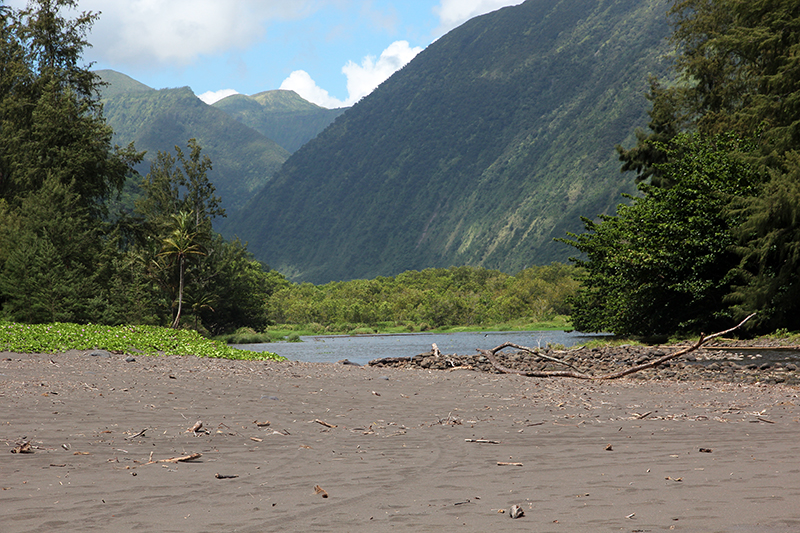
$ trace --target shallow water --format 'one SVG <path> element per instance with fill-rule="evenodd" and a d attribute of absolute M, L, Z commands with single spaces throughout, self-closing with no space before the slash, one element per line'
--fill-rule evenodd
<path fill-rule="evenodd" d="M 532 331 L 516 332 L 490 332 L 426 333 L 418 333 L 383 335 L 335 336 L 303 336 L 300 343 L 290 343 L 286 342 L 242 345 L 234 345 L 235 348 L 254 351 L 269 351 L 295 361 L 312 362 L 335 362 L 346 359 L 358 364 L 365 364 L 370 360 L 388 357 L 407 357 L 431 351 L 431 344 L 436 343 L 442 354 L 451 354 L 468 355 L 476 353 L 476 349 L 490 349 L 509 341 L 530 348 L 543 347 L 550 343 L 569 347 L 586 343 L 603 335 L 588 335 L 576 332 L 552 331 Z"/>

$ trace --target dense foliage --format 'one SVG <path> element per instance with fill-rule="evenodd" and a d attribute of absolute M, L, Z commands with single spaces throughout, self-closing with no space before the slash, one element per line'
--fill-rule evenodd
<path fill-rule="evenodd" d="M 654 165 L 662 179 L 672 183 L 668 188 L 641 184 L 642 197 L 631 197 L 631 205 L 620 205 L 615 216 L 604 216 L 597 222 L 584 218 L 586 232 L 566 240 L 586 255 L 576 262 L 586 270 L 580 292 L 574 300 L 573 326 L 580 331 L 611 331 L 618 334 L 651 336 L 725 329 L 732 315 L 723 301 L 731 289 L 732 277 L 730 273 L 739 262 L 732 248 L 736 241 L 732 231 L 738 218 L 727 209 L 733 197 L 752 193 L 755 187 L 753 170 L 730 155 L 733 150 L 748 149 L 731 136 L 719 136 L 712 139 L 684 134 L 657 148 L 666 156 L 664 162 Z"/>
<path fill-rule="evenodd" d="M 747 324 L 754 330 L 800 328 L 800 137 L 800 5 L 795 1 L 677 0 L 671 10 L 676 77 L 665 83 L 653 79 L 648 97 L 652 103 L 650 132 L 637 132 L 638 144 L 629 150 L 618 148 L 624 169 L 637 171 L 644 197 L 618 209 L 616 217 L 603 217 L 599 223 L 584 221 L 590 233 L 575 237 L 574 243 L 589 259 L 580 263 L 587 268 L 586 284 L 575 302 L 576 325 L 587 330 L 607 330 L 644 335 L 711 328 L 719 317 L 740 318 L 756 310 L 758 316 Z"/>
<path fill-rule="evenodd" d="M 632 127 L 646 118 L 646 103 L 639 99 L 647 74 L 664 71 L 667 0 L 616 0 L 612 2 L 531 0 L 473 19 L 437 40 L 368 96 L 349 109 L 321 134 L 294 153 L 246 209 L 230 214 L 221 231 L 247 241 L 254 254 L 294 280 L 314 283 L 392 275 L 406 270 L 466 264 L 510 272 L 567 258 L 570 248 L 552 239 L 580 227 L 579 214 L 607 212 L 617 202 L 620 192 L 635 192 L 635 186 L 619 174 L 613 146 L 632 137 Z"/>
<path fill-rule="evenodd" d="M 405 325 L 424 330 L 449 326 L 481 326 L 518 321 L 528 323 L 552 320 L 557 315 L 568 315 L 570 310 L 567 300 L 577 290 L 576 267 L 553 263 L 548 266 L 532 267 L 512 276 L 493 270 L 466 266 L 405 272 L 396 276 L 314 285 L 309 283 L 291 284 L 283 281 L 268 300 L 268 319 L 277 324 L 318 324 L 334 331 L 347 331 L 359 325 L 374 325 L 386 322 Z"/>
<path fill-rule="evenodd" d="M 239 241 L 228 242 L 212 231 L 212 218 L 225 215 L 208 175 L 213 165 L 196 140 L 190 138 L 186 152 L 175 146 L 176 156 L 158 150 L 149 174 L 142 180 L 133 169 L 143 156 L 131 145 L 123 149 L 112 145 L 112 131 L 105 120 L 99 97 L 101 82 L 97 75 L 79 64 L 89 29 L 96 15 L 82 13 L 72 21 L 61 13 L 77 6 L 75 0 L 37 0 L 19 12 L 0 5 L 0 133 L 0 301 L 3 316 L 13 321 L 33 323 L 54 322 L 118 324 L 190 325 L 198 330 L 219 333 L 242 326 L 263 327 L 266 323 L 264 305 L 274 279 Z M 127 201 L 119 201 L 124 185 L 136 188 Z M 129 206 L 133 197 L 140 197 L 135 210 Z"/>

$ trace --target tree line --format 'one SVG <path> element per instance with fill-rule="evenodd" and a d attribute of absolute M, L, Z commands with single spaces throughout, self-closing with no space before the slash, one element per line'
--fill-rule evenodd
<path fill-rule="evenodd" d="M 274 324 L 317 324 L 335 331 L 348 331 L 359 325 L 374 325 L 391 323 L 421 330 L 451 326 L 484 326 L 513 322 L 533 323 L 553 320 L 557 315 L 570 315 L 570 305 L 567 301 L 577 290 L 577 270 L 574 266 L 555 263 L 547 266 L 530 267 L 513 276 L 494 270 L 467 266 L 407 271 L 396 276 L 328 283 L 323 285 L 283 283 L 277 287 L 267 301 L 267 319 Z"/>
<path fill-rule="evenodd" d="M 574 303 L 573 320 L 577 330 L 648 336 L 721 330 L 756 310 L 757 316 L 747 324 L 751 333 L 781 329 L 800 330 L 800 73 L 800 3 L 790 0 L 743 2 L 736 0 L 676 0 L 669 12 L 675 61 L 670 79 L 651 79 L 648 97 L 652 105 L 648 130 L 637 131 L 638 142 L 631 148 L 618 147 L 623 170 L 636 173 L 640 194 L 618 207 L 616 215 L 584 220 L 585 232 L 564 239 L 584 254 L 574 261 L 586 271 Z"/>

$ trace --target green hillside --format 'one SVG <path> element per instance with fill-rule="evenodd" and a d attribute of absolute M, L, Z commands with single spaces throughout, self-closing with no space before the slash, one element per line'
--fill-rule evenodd
<path fill-rule="evenodd" d="M 294 152 L 324 129 L 346 110 L 345 108 L 335 109 L 326 109 L 305 100 L 293 91 L 280 90 L 262 92 L 251 96 L 238 94 L 227 97 L 213 104 L 213 106 L 224 111 L 237 120 L 270 138 L 290 152 Z"/>
<path fill-rule="evenodd" d="M 196 138 L 203 149 L 203 153 L 211 158 L 214 168 L 208 175 L 228 210 L 240 208 L 279 168 L 289 155 L 287 151 L 265 136 L 232 118 L 224 112 L 204 103 L 188 88 L 152 90 L 122 74 L 111 71 L 98 71 L 103 80 L 110 85 L 103 90 L 104 115 L 115 133 L 114 142 L 123 145 L 133 141 L 138 149 L 147 151 L 146 162 L 140 169 L 146 173 L 158 150 L 172 152 L 176 145 L 185 148 L 188 139 Z"/>
<path fill-rule="evenodd" d="M 574 250 L 552 239 L 583 228 L 579 216 L 613 212 L 622 192 L 633 192 L 633 176 L 621 174 L 614 145 L 633 143 L 634 128 L 647 122 L 645 93 L 648 74 L 665 71 L 667 0 L 532 0 L 473 19 L 433 43 L 412 61 L 289 158 L 275 178 L 243 210 L 228 221 L 223 231 L 246 239 L 254 254 L 291 278 L 316 282 L 396 274 L 405 270 L 456 265 L 482 266 L 514 273 L 530 265 L 566 260 Z"/>

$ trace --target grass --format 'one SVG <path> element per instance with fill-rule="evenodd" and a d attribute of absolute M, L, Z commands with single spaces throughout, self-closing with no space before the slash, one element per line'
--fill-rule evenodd
<path fill-rule="evenodd" d="M 72 350 L 86 350 L 99 349 L 127 353 L 142 353 L 148 355 L 171 355 L 253 360 L 283 360 L 284 358 L 269 352 L 253 352 L 235 349 L 217 341 L 206 339 L 194 330 L 177 330 L 151 326 L 106 326 L 87 324 L 56 323 L 42 324 L 25 324 L 0 322 L 0 351 L 7 351 L 23 353 L 56 353 Z"/>

